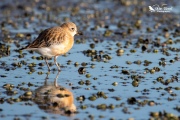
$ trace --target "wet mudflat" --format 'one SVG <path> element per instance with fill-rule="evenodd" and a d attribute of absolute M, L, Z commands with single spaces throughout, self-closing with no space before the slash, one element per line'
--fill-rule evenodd
<path fill-rule="evenodd" d="M 119 1 L 86 1 L 76 0 L 72 1 L 68 0 L 64 1 L 52 0 L 54 1 L 36 0 L 31 1 L 9 0 L 0 1 L 0 7 L 1 11 L 0 16 L 1 27 L 0 44 L 0 119 L 5 120 L 16 119 L 14 120 L 33 119 L 45 120 L 48 119 L 76 119 L 103 119 L 111 120 L 128 119 L 169 119 L 178 120 L 180 108 L 179 104 L 180 98 L 180 86 L 179 82 L 180 66 L 180 59 L 179 55 L 180 49 L 180 9 L 179 11 L 180 4 L 175 1 L 129 1 L 125 0 Z M 58 57 L 58 61 L 61 65 L 61 72 L 58 73 L 57 68 L 51 59 L 49 60 L 52 71 L 48 73 L 48 69 L 42 57 L 35 52 L 18 50 L 34 40 L 41 31 L 50 27 L 59 25 L 70 20 L 75 23 L 84 34 L 83 36 L 76 36 L 74 46 L 66 55 Z M 150 12 L 148 6 L 152 6 L 156 4 L 159 5 L 166 4 L 166 7 L 172 7 L 169 12 Z"/>

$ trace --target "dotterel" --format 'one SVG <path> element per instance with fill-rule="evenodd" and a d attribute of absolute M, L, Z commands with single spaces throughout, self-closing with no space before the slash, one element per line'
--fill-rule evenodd
<path fill-rule="evenodd" d="M 81 35 L 82 34 L 80 31 L 79 33 L 75 24 L 71 22 L 66 22 L 68 23 L 64 23 L 60 26 L 54 27 L 47 29 L 46 29 L 40 33 L 38 37 L 31 43 L 24 48 L 20 49 L 23 50 L 30 50 L 34 51 L 38 53 L 44 57 L 45 57 L 45 61 L 48 67 L 49 72 L 50 70 L 50 68 L 47 59 L 48 58 L 54 57 L 54 61 L 57 67 L 58 67 L 58 71 L 60 71 L 60 67 L 57 62 L 57 57 L 66 53 L 71 49 L 74 43 L 74 36 L 77 34 Z"/>

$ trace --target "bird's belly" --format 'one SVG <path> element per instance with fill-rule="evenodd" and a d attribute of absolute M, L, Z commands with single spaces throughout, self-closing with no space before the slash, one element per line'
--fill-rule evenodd
<path fill-rule="evenodd" d="M 56 56 L 62 55 L 66 53 L 71 49 L 73 45 L 69 44 L 62 44 L 58 45 L 53 45 L 49 48 L 51 48 L 52 55 L 53 54 Z"/>
<path fill-rule="evenodd" d="M 54 56 L 51 51 L 52 51 L 50 48 L 46 47 L 42 48 L 38 48 L 35 50 L 34 51 L 45 57 L 46 57 L 50 58 Z"/>
<path fill-rule="evenodd" d="M 72 47 L 66 47 L 62 45 L 55 45 L 57 46 L 53 46 L 44 48 L 39 48 L 35 51 L 38 53 L 42 55 L 42 56 L 49 57 L 57 56 L 62 55 L 68 52 L 71 48 Z"/>
<path fill-rule="evenodd" d="M 50 47 L 36 48 L 34 51 L 42 55 L 42 56 L 49 57 L 50 59 L 50 57 L 62 55 L 66 53 L 72 48 L 73 44 L 74 43 L 67 43 L 69 44 L 64 43 L 64 44 L 55 45 L 51 45 Z"/>

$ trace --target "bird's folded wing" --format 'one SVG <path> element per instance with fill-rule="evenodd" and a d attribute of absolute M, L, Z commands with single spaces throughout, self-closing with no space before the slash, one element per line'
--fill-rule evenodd
<path fill-rule="evenodd" d="M 32 48 L 37 48 L 48 47 L 54 44 L 60 44 L 65 40 L 67 35 L 66 34 L 62 28 L 60 27 L 55 27 L 47 29 L 43 31 L 39 34 L 39 35 L 32 43 L 25 47 L 25 49 Z"/>

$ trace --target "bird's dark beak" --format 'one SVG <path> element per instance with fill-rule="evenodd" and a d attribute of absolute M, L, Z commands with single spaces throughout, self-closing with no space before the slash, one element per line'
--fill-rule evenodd
<path fill-rule="evenodd" d="M 80 30 L 79 32 L 78 30 L 77 35 L 83 35 L 83 34 Z"/>

